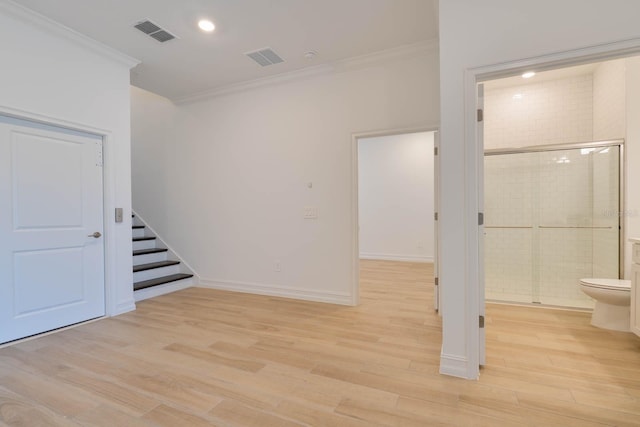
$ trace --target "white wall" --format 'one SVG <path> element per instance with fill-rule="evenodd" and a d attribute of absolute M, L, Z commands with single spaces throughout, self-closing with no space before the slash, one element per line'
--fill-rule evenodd
<path fill-rule="evenodd" d="M 170 138 L 156 139 L 145 130 L 166 120 L 161 107 L 148 109 L 149 102 L 167 103 L 156 98 L 142 96 L 138 90 L 133 92 L 134 193 L 156 192 L 161 185 L 164 197 L 134 198 L 134 209 L 145 219 L 163 217 L 149 222 L 195 270 L 204 286 L 351 304 L 354 223 L 351 219 L 352 204 L 358 195 L 352 193 L 352 134 L 361 132 L 438 124 L 438 69 L 437 50 L 424 50 L 409 56 L 398 56 L 357 66 L 341 66 L 333 72 L 230 94 L 176 108 L 174 132 Z M 155 174 L 161 156 L 153 159 L 135 153 L 166 149 L 165 175 L 159 182 L 140 178 Z M 303 211 L 306 206 L 318 207 L 318 220 L 303 220 Z M 275 263 L 280 263 L 281 271 L 275 271 Z M 146 145 L 138 152 L 138 143 Z"/>
<path fill-rule="evenodd" d="M 133 119 L 131 123 L 132 141 L 131 149 L 132 177 L 132 195 L 134 208 L 138 214 L 156 230 L 166 230 L 168 226 L 167 219 L 168 212 L 164 207 L 165 200 L 171 161 L 170 150 L 175 141 L 176 136 L 175 123 L 176 107 L 172 102 L 165 98 L 137 87 L 131 86 L 132 112 Z M 141 211 L 135 208 L 143 208 Z"/>
<path fill-rule="evenodd" d="M 107 313 L 113 315 L 135 308 L 132 289 L 131 222 L 127 215 L 123 224 L 113 224 L 114 207 L 122 207 L 128 213 L 131 207 L 130 176 L 130 122 L 129 69 L 133 61 L 108 49 L 99 47 L 92 42 L 45 19 L 36 17 L 10 2 L 1 2 L 0 7 L 0 49 L 2 60 L 0 86 L 0 112 L 107 135 L 104 149 L 105 221 Z"/>
<path fill-rule="evenodd" d="M 364 259 L 374 259 L 425 262 L 433 262 L 434 246 L 434 182 L 433 158 L 434 136 L 433 132 L 420 132 L 416 133 L 367 138 L 360 138 L 358 146 L 359 226 L 360 257 Z"/>
<path fill-rule="evenodd" d="M 545 0 L 529 3 L 504 0 L 489 0 L 481 2 L 469 0 L 449 0 L 440 2 L 441 150 L 441 183 L 442 193 L 441 213 L 440 279 L 442 294 L 443 328 L 443 342 L 441 372 L 474 379 L 480 373 L 477 364 L 478 345 L 474 338 L 477 332 L 477 308 L 472 298 L 478 278 L 477 267 L 473 254 L 478 252 L 476 242 L 478 230 L 472 223 L 477 187 L 473 174 L 465 183 L 466 176 L 460 173 L 461 161 L 467 167 L 476 163 L 476 155 L 468 157 L 474 150 L 474 135 L 465 127 L 475 112 L 472 98 L 465 97 L 465 70 L 598 45 L 640 37 L 640 30 L 636 18 L 640 12 L 640 3 L 627 1 L 569 0 L 561 2 Z"/>

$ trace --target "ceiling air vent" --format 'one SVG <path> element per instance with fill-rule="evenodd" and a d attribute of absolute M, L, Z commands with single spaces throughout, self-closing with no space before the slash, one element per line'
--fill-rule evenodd
<path fill-rule="evenodd" d="M 285 61 L 270 48 L 264 48 L 262 49 L 245 53 L 249 57 L 263 67 L 275 64 L 284 62 Z"/>
<path fill-rule="evenodd" d="M 139 30 L 160 42 L 164 42 L 177 38 L 175 36 L 149 20 L 144 20 L 135 24 L 134 27 Z"/>

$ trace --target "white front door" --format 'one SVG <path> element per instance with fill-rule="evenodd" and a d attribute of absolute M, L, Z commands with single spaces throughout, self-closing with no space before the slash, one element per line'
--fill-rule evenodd
<path fill-rule="evenodd" d="M 0 344 L 105 315 L 103 214 L 101 140 L 44 128 L 38 125 L 30 126 L 14 120 L 0 117 L 0 212 Z"/>

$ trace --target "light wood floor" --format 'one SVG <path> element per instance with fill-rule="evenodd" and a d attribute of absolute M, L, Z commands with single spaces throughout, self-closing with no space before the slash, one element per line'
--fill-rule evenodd
<path fill-rule="evenodd" d="M 438 375 L 441 320 L 432 310 L 432 270 L 429 264 L 362 261 L 361 306 L 354 308 L 194 288 L 139 303 L 137 311 L 0 349 L 0 422 L 13 426 L 85 425 L 90 426 L 261 426 L 499 426 L 640 426 L 640 339 L 630 334 L 609 332 L 590 327 L 588 313 L 495 305 L 488 306 L 487 327 L 488 362 L 479 381 L 467 381 Z"/>

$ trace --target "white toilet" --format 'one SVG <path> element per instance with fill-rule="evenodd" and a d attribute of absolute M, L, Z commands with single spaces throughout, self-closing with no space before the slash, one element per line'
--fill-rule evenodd
<path fill-rule="evenodd" d="M 580 289 L 587 295 L 596 300 L 595 307 L 592 314 L 591 324 L 597 327 L 611 330 L 628 332 L 630 329 L 630 319 L 631 281 L 627 280 L 594 278 L 585 278 L 580 280 Z"/>

